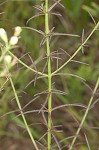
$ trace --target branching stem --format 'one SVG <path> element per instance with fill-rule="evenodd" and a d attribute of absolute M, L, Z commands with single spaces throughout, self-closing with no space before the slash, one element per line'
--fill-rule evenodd
<path fill-rule="evenodd" d="M 70 150 L 72 150 L 73 146 L 75 143 L 81 129 L 84 123 L 90 109 L 94 96 L 94 94 L 95 94 L 97 89 L 99 85 L 99 77 L 98 77 L 95 87 L 93 91 L 93 93 L 90 99 L 86 110 L 81 122 L 78 129 L 76 133 L 76 135 L 73 140 L 69 149 Z"/>
<path fill-rule="evenodd" d="M 98 22 L 92 31 L 86 39 L 82 44 L 75 52 L 68 60 L 69 61 L 67 61 L 60 67 L 52 73 L 52 77 L 53 76 L 58 72 L 70 62 L 77 54 L 83 47 L 87 42 L 95 31 L 98 27 L 99 26 L 99 22 Z"/>
<path fill-rule="evenodd" d="M 34 69 L 30 67 L 18 58 L 11 52 L 8 50 L 8 53 L 14 58 L 21 64 L 27 68 L 28 69 L 35 73 L 37 73 L 39 75 L 47 77 L 47 74 L 45 74 L 41 72 L 37 71 Z"/>

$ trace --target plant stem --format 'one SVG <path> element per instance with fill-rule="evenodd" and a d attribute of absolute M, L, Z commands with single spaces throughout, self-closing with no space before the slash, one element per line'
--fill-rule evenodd
<path fill-rule="evenodd" d="M 21 64 L 27 68 L 28 69 L 35 73 L 37 73 L 39 75 L 47 77 L 47 74 L 45 74 L 41 72 L 35 70 L 27 65 L 13 54 L 13 53 L 8 50 L 8 53 L 14 58 Z"/>
<path fill-rule="evenodd" d="M 51 150 L 51 127 L 52 129 L 51 119 L 52 105 L 52 96 L 51 89 L 52 81 L 51 68 L 51 64 L 50 51 L 49 36 L 48 38 L 49 30 L 49 18 L 48 9 L 48 5 L 49 1 L 47 0 L 45 0 L 45 26 L 46 40 L 46 47 L 47 51 L 48 63 L 48 90 L 49 94 L 48 103 L 48 138 L 47 136 L 48 140 L 48 150 Z"/>
<path fill-rule="evenodd" d="M 93 91 L 93 93 L 88 104 L 88 106 L 83 117 L 78 129 L 76 133 L 76 135 L 73 140 L 69 149 L 70 150 L 72 150 L 73 146 L 75 143 L 79 133 L 84 123 L 88 113 L 90 109 L 90 107 L 92 103 L 94 97 L 94 93 L 95 94 L 99 84 L 99 77 L 98 77 L 95 87 Z"/>
<path fill-rule="evenodd" d="M 52 73 L 52 76 L 56 74 L 58 72 L 70 62 L 77 54 L 87 42 L 95 31 L 99 25 L 99 22 L 98 22 L 92 31 L 86 39 L 82 44 L 75 52 L 64 64 Z"/>
<path fill-rule="evenodd" d="M 16 100 L 18 106 L 22 117 L 27 130 L 33 144 L 36 150 L 39 150 L 35 141 L 33 137 L 29 127 L 27 123 L 26 119 L 23 112 L 22 113 L 22 108 L 18 97 L 16 92 L 11 76 L 10 78 L 10 82 L 15 96 Z"/>

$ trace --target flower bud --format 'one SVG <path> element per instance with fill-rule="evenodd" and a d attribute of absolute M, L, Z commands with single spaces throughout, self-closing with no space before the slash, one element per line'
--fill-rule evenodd
<path fill-rule="evenodd" d="M 4 61 L 8 64 L 12 63 L 11 62 L 12 58 L 10 55 L 6 55 L 4 58 Z"/>
<path fill-rule="evenodd" d="M 0 28 L 0 38 L 6 43 L 8 43 L 8 40 L 6 31 L 2 28 Z"/>
<path fill-rule="evenodd" d="M 13 46 L 17 44 L 18 42 L 18 37 L 16 36 L 12 36 L 9 42 L 9 44 Z"/>
<path fill-rule="evenodd" d="M 19 26 L 15 27 L 14 37 L 15 36 L 19 36 L 22 31 L 22 28 Z"/>

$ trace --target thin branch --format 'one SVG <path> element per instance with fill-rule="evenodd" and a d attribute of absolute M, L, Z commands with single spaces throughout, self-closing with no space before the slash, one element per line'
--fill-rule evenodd
<path fill-rule="evenodd" d="M 35 15 L 28 19 L 28 22 L 27 20 L 26 25 L 33 19 L 40 16 L 44 16 L 46 14 L 42 13 L 39 13 Z"/>
<path fill-rule="evenodd" d="M 45 34 L 43 31 L 35 29 L 36 28 L 26 27 L 21 27 L 24 29 L 28 29 L 36 32 L 44 36 Z"/>
<path fill-rule="evenodd" d="M 53 75 L 56 76 L 61 75 L 61 76 L 63 75 L 66 76 L 64 75 L 68 76 L 72 76 L 77 78 L 83 81 L 87 81 L 85 79 L 79 76 L 74 74 L 64 73 L 58 73 Z"/>
<path fill-rule="evenodd" d="M 91 150 L 88 140 L 88 139 L 85 133 L 84 134 L 86 141 L 88 148 L 88 150 Z"/>
<path fill-rule="evenodd" d="M 30 111 L 22 112 L 22 114 L 27 115 L 25 114 L 35 113 L 39 112 L 39 110 L 28 110 Z M 17 114 L 19 115 L 15 115 L 17 116 L 13 118 L 13 119 L 17 118 L 21 116 L 21 114 Z M 44 112 L 49 112 L 46 110 L 41 110 Z"/>
<path fill-rule="evenodd" d="M 70 107 L 75 106 L 75 107 L 88 108 L 84 105 L 80 104 L 64 104 L 53 108 L 52 111 L 65 107 Z"/>
<path fill-rule="evenodd" d="M 93 93 L 90 99 L 86 110 L 81 122 L 78 129 L 76 133 L 76 135 L 73 140 L 69 149 L 70 150 L 72 150 L 74 144 L 75 144 L 77 137 L 78 136 L 81 129 L 85 121 L 87 116 L 90 109 L 90 107 L 93 101 L 94 95 L 96 92 L 99 85 L 99 77 L 98 77 L 95 87 L 93 91 Z"/>
<path fill-rule="evenodd" d="M 33 69 L 27 65 L 14 55 L 12 52 L 8 51 L 9 54 L 13 57 L 21 64 L 30 70 L 40 75 L 48 77 L 46 76 L 48 75 L 41 72 L 39 72 Z"/>
<path fill-rule="evenodd" d="M 35 80 L 34 78 L 33 80 L 32 80 L 26 85 L 25 89 L 31 84 L 36 81 Z M 37 81 L 39 79 L 46 78 L 43 76 L 39 76 L 41 77 L 37 77 Z"/>
<path fill-rule="evenodd" d="M 38 96 L 36 97 L 35 97 L 26 104 L 22 109 L 23 110 L 36 100 L 40 97 Z"/>
<path fill-rule="evenodd" d="M 89 14 L 91 18 L 95 25 L 96 25 L 96 22 L 94 18 L 90 12 L 88 11 Z"/>
<path fill-rule="evenodd" d="M 49 13 L 61 0 L 59 0 L 55 2 L 48 10 Z"/>
<path fill-rule="evenodd" d="M 66 36 L 75 37 L 79 37 L 81 36 L 73 34 L 61 33 L 53 33 L 53 36 Z"/>
<path fill-rule="evenodd" d="M 59 143 L 57 139 L 53 133 L 52 134 L 52 135 L 56 143 L 59 150 L 61 150 L 60 144 Z"/>
<path fill-rule="evenodd" d="M 13 83 L 12 78 L 10 78 L 10 82 L 15 96 L 16 100 L 18 106 L 23 120 L 26 127 L 28 133 L 34 146 L 36 150 L 39 150 L 37 145 L 32 134 L 28 125 L 25 117 L 22 111 L 22 108 L 19 100 L 17 94 Z"/>
<path fill-rule="evenodd" d="M 82 44 L 75 52 L 68 60 L 69 61 L 67 61 L 60 67 L 55 71 L 52 73 L 52 75 L 53 77 L 55 73 L 56 74 L 58 72 L 70 62 L 77 54 L 82 48 L 90 38 L 96 30 L 99 25 L 99 22 L 98 22 L 92 31 L 86 39 Z"/>

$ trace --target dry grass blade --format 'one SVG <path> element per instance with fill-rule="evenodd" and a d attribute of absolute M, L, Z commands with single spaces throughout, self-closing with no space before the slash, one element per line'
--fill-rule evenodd
<path fill-rule="evenodd" d="M 21 112 L 20 111 L 19 109 L 15 110 L 14 110 L 6 113 L 1 116 L 0 117 L 1 118 L 13 113 L 17 112 Z"/>
<path fill-rule="evenodd" d="M 34 80 L 34 87 L 35 87 L 38 75 L 39 74 L 36 74 Z"/>
<path fill-rule="evenodd" d="M 67 140 L 74 138 L 76 136 L 71 136 L 67 137 L 59 141 L 59 143 L 62 143 Z"/>
<path fill-rule="evenodd" d="M 78 35 L 72 34 L 60 33 L 53 33 L 53 36 L 64 36 L 77 37 L 81 37 Z"/>
<path fill-rule="evenodd" d="M 24 115 L 32 113 L 38 113 L 40 111 L 38 110 L 31 110 L 29 111 L 23 112 Z M 13 118 L 13 119 L 17 118 L 21 116 L 21 114 L 17 114 L 19 115 L 15 115 L 17 116 Z M 49 112 L 46 110 L 41 110 L 44 112 Z"/>
<path fill-rule="evenodd" d="M 40 47 L 45 44 L 47 38 L 49 37 L 49 41 L 50 41 L 52 36 L 53 36 L 53 30 L 56 28 L 54 27 L 48 32 L 50 33 L 46 34 L 44 32 L 43 37 L 43 38 L 40 43 Z"/>
<path fill-rule="evenodd" d="M 45 44 L 46 40 L 46 37 L 44 36 L 41 41 L 40 43 L 40 47 L 41 47 Z"/>
<path fill-rule="evenodd" d="M 43 31 L 35 29 L 36 28 L 26 27 L 21 27 L 24 29 L 28 29 L 36 32 L 44 36 L 45 34 Z"/>
<path fill-rule="evenodd" d="M 99 103 L 99 97 L 96 101 L 95 99 L 95 103 L 94 101 L 93 103 L 90 108 L 90 109 L 94 108 L 95 105 L 98 101 Z"/>
<path fill-rule="evenodd" d="M 60 3 L 62 2 L 57 3 L 63 8 L 64 8 L 66 7 L 62 4 Z M 54 0 L 55 3 L 57 0 Z"/>
<path fill-rule="evenodd" d="M 33 16 L 27 20 L 26 25 L 33 19 L 37 17 L 45 15 L 44 13 L 39 13 Z"/>
<path fill-rule="evenodd" d="M 58 55 L 56 54 L 60 55 L 65 54 L 61 52 L 57 52 L 59 51 L 57 50 L 53 52 L 51 52 L 51 55 Z"/>
<path fill-rule="evenodd" d="M 96 22 L 94 18 L 90 12 L 88 11 L 89 14 L 91 18 L 95 25 L 96 25 Z"/>
<path fill-rule="evenodd" d="M 28 54 L 29 57 L 35 70 L 37 71 L 37 68 L 34 62 L 32 57 Z"/>
<path fill-rule="evenodd" d="M 63 149 L 69 146 L 65 144 L 65 145 L 61 147 L 61 150 L 65 150 Z M 67 149 L 66 148 L 66 150 L 67 150 Z"/>
<path fill-rule="evenodd" d="M 46 127 L 47 127 L 47 121 L 45 115 L 43 111 L 41 111 L 43 119 L 45 123 Z"/>
<path fill-rule="evenodd" d="M 99 130 L 99 127 L 93 127 L 87 126 L 92 129 Z"/>
<path fill-rule="evenodd" d="M 82 37 L 81 42 L 82 46 L 83 44 L 82 48 L 82 52 L 84 55 L 84 47 L 88 47 L 88 45 L 86 44 L 83 45 L 84 41 L 84 36 L 85 32 L 83 28 L 82 33 L 81 39 Z"/>
<path fill-rule="evenodd" d="M 72 113 L 69 109 L 65 110 L 68 112 L 77 124 L 79 127 L 79 122 L 75 116 L 76 115 L 72 114 Z"/>
<path fill-rule="evenodd" d="M 93 92 L 92 88 L 84 81 L 82 81 L 83 84 L 92 92 Z"/>
<path fill-rule="evenodd" d="M 71 60 L 71 62 L 73 62 L 85 65 L 89 66 L 89 64 L 87 63 L 75 60 Z"/>
<path fill-rule="evenodd" d="M 11 100 L 11 103 L 14 99 L 15 101 L 15 97 L 14 96 Z M 18 98 L 21 98 L 23 96 L 18 96 Z"/>
<path fill-rule="evenodd" d="M 44 94 L 49 93 L 48 90 L 44 90 L 44 91 L 38 93 L 33 96 L 36 96 Z"/>
<path fill-rule="evenodd" d="M 60 75 L 62 76 L 63 75 L 75 77 L 83 81 L 87 81 L 85 79 L 79 76 L 74 74 L 64 73 L 58 73 L 53 75 L 57 76 Z"/>
<path fill-rule="evenodd" d="M 34 81 L 35 83 L 35 79 L 32 80 L 26 85 L 25 90 L 29 85 L 30 87 L 30 83 L 31 85 Z M 41 77 L 37 77 L 36 80 L 41 79 L 46 77 L 43 76 L 39 76 Z"/>
<path fill-rule="evenodd" d="M 51 93 L 55 94 L 59 94 L 64 95 L 69 94 L 65 92 L 60 90 L 54 89 L 53 89 Z"/>
<path fill-rule="evenodd" d="M 84 62 L 72 59 L 71 62 L 79 63 L 85 65 L 89 66 L 89 64 Z M 61 47 L 60 50 L 64 52 L 69 58 L 72 56 L 63 49 Z"/>
<path fill-rule="evenodd" d="M 61 0 L 59 0 L 55 2 L 48 10 L 49 13 Z"/>
<path fill-rule="evenodd" d="M 88 140 L 88 139 L 85 133 L 84 134 L 86 141 L 88 148 L 88 150 L 91 150 Z"/>
<path fill-rule="evenodd" d="M 38 96 L 34 98 L 27 103 L 22 109 L 23 110 L 36 100 L 40 97 Z"/>
<path fill-rule="evenodd" d="M 42 12 L 43 12 L 43 7 L 39 5 L 36 5 L 32 7 L 34 7 L 34 8 Z"/>
<path fill-rule="evenodd" d="M 45 109 L 46 104 L 47 104 L 49 96 L 50 96 L 50 93 L 48 93 L 48 94 L 45 101 L 42 106 L 39 112 L 40 113 L 43 109 L 44 107 Z"/>
<path fill-rule="evenodd" d="M 71 56 L 67 51 L 62 48 L 59 48 L 60 50 L 64 52 L 67 56 L 71 57 Z"/>
<path fill-rule="evenodd" d="M 29 52 L 28 52 L 24 54 L 19 58 L 21 60 L 23 58 L 27 55 L 31 53 Z"/>
<path fill-rule="evenodd" d="M 46 136 L 48 132 L 47 132 L 43 134 L 38 141 L 40 141 Z"/>
<path fill-rule="evenodd" d="M 46 68 L 48 64 L 48 58 L 47 60 L 43 68 L 42 74 L 43 73 L 44 73 Z"/>
<path fill-rule="evenodd" d="M 80 104 L 63 104 L 65 105 L 61 105 L 53 108 L 52 111 L 54 111 L 61 108 L 66 107 L 76 107 L 87 108 L 87 106 Z"/>
<path fill-rule="evenodd" d="M 55 56 L 51 56 L 52 61 L 54 59 L 58 60 L 62 60 L 62 58 L 56 56 L 55 58 Z"/>
<path fill-rule="evenodd" d="M 53 126 L 53 128 L 63 127 L 61 126 L 63 125 L 57 125 Z"/>
<path fill-rule="evenodd" d="M 59 145 L 60 144 L 67 140 L 74 138 L 76 136 L 70 136 L 68 137 L 63 139 L 59 141 Z M 68 145 L 66 145 L 62 147 L 61 150 L 65 147 Z M 57 146 L 56 143 L 53 147 L 53 148 Z"/>
<path fill-rule="evenodd" d="M 59 13 L 53 12 L 49 14 L 52 14 L 50 15 L 61 16 L 59 17 L 63 16 Z"/>
<path fill-rule="evenodd" d="M 55 133 L 63 133 L 63 130 L 59 130 L 53 129 L 51 131 Z"/>
<path fill-rule="evenodd" d="M 40 146 L 41 150 L 46 150 L 44 145 L 42 144 L 38 141 L 35 142 L 38 143 Z M 39 150 L 40 150 L 40 149 L 39 148 Z"/>
<path fill-rule="evenodd" d="M 59 143 L 57 139 L 53 133 L 52 134 L 52 135 L 56 143 L 59 150 L 61 150 L 60 144 Z"/>
<path fill-rule="evenodd" d="M 29 127 L 33 126 L 37 125 L 35 126 L 40 125 L 43 123 L 33 123 L 28 125 Z M 20 125 L 17 125 L 23 128 L 26 128 Z M 22 132 L 25 133 L 27 130 L 26 129 Z"/>

